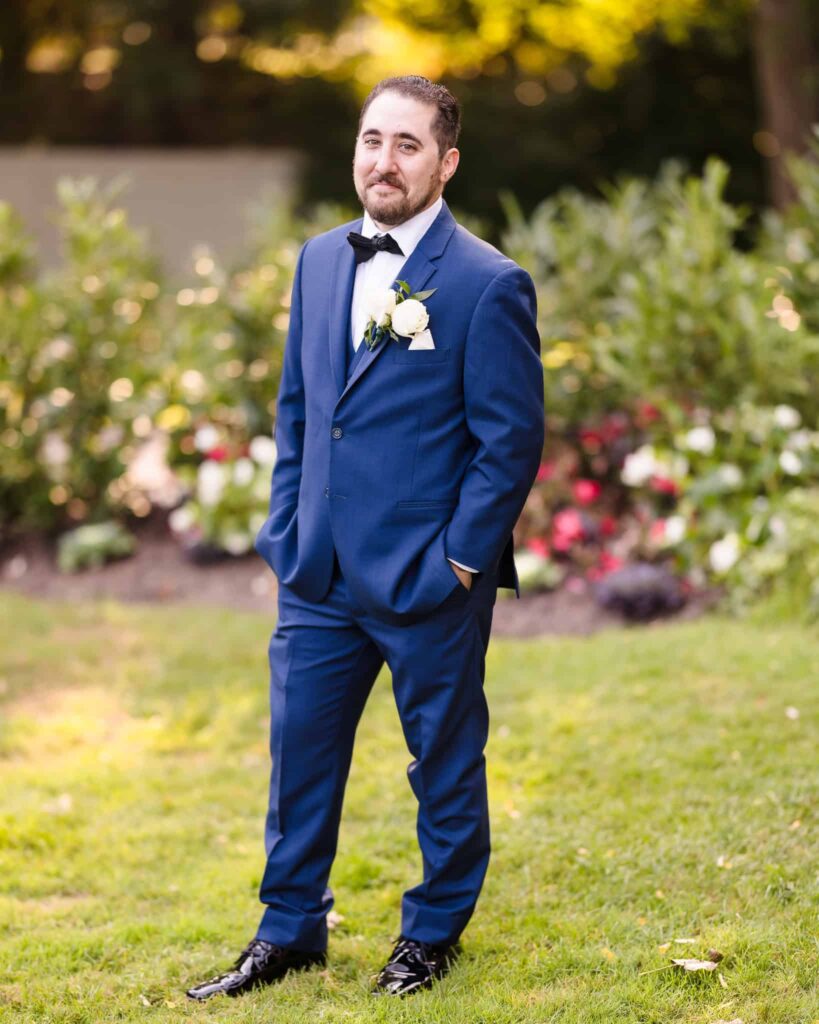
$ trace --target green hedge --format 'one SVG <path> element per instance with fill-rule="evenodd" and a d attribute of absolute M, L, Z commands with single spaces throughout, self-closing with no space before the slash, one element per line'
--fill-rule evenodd
<path fill-rule="evenodd" d="M 509 194 L 503 248 L 531 272 L 538 288 L 548 427 L 544 466 L 518 528 L 534 557 L 533 578 L 555 582 L 571 567 L 600 575 L 630 557 L 671 559 L 695 581 L 721 577 L 737 595 L 756 593 L 773 579 L 795 573 L 819 603 L 818 536 L 807 511 L 815 507 L 819 472 L 819 140 L 810 156 L 791 162 L 800 197 L 784 214 L 767 214 L 752 246 L 738 244 L 748 213 L 724 201 L 728 167 L 712 158 L 697 177 L 670 161 L 654 181 L 624 179 L 602 186 L 598 198 L 567 189 L 545 200 L 526 220 Z M 180 533 L 237 554 L 247 550 L 266 512 L 275 407 L 295 260 L 304 238 L 353 216 L 352 211 L 325 205 L 304 220 L 279 207 L 259 205 L 244 256 L 228 268 L 206 247 L 192 253 L 189 281 L 171 290 L 153 253 L 118 203 L 122 181 L 104 188 L 89 180 L 59 182 L 58 195 L 63 261 L 56 272 L 38 273 L 33 244 L 7 203 L 0 211 L 0 536 L 21 529 L 64 530 L 70 526 L 147 515 L 155 503 L 177 506 L 171 522 Z M 172 469 L 175 489 L 151 481 L 144 456 L 150 442 Z M 626 545 L 627 522 L 639 524 L 638 538 Z"/>

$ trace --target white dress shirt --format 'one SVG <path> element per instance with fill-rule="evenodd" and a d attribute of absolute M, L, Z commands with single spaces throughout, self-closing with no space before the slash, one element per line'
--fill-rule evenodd
<path fill-rule="evenodd" d="M 366 210 L 364 212 L 361 234 L 368 238 L 378 234 L 389 234 L 400 246 L 403 255 L 386 252 L 376 252 L 374 256 L 356 266 L 350 318 L 352 341 L 356 352 L 362 343 L 367 321 L 363 298 L 371 289 L 389 289 L 400 275 L 401 268 L 411 255 L 416 246 L 438 215 L 444 199 L 440 196 L 433 204 L 402 223 L 391 227 L 386 233 L 378 228 Z M 447 559 L 467 571 L 474 573 L 479 571 L 452 559 Z"/>

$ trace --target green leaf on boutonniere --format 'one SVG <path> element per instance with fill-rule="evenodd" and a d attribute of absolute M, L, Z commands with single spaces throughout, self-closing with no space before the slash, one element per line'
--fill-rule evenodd
<path fill-rule="evenodd" d="M 408 297 L 410 297 L 419 301 L 423 301 L 432 295 L 438 289 L 433 287 L 433 289 L 422 291 Z"/>
<path fill-rule="evenodd" d="M 396 282 L 399 286 L 401 291 L 406 292 L 408 296 L 412 290 L 407 282 L 396 279 Z"/>

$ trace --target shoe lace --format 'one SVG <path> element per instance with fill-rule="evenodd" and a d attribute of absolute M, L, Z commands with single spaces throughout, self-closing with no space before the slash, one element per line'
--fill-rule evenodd
<path fill-rule="evenodd" d="M 425 944 L 416 940 L 400 937 L 395 946 L 391 960 L 394 962 L 399 961 L 408 964 L 429 964 L 431 948 Z"/>
<path fill-rule="evenodd" d="M 261 960 L 266 959 L 272 953 L 278 953 L 282 952 L 282 948 L 265 940 L 253 939 L 245 948 L 238 957 L 233 969 L 239 969 L 249 956 L 255 965 Z"/>

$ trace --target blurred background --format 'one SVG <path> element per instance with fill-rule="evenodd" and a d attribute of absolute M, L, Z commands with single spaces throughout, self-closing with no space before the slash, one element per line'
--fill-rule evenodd
<path fill-rule="evenodd" d="M 295 258 L 305 237 L 358 215 L 350 170 L 359 107 L 372 85 L 389 74 L 416 72 L 447 84 L 463 103 L 462 161 L 445 197 L 461 222 L 526 266 L 538 286 L 548 426 L 541 472 L 515 534 L 524 589 L 589 598 L 589 606 L 638 619 L 680 609 L 706 594 L 737 608 L 776 592 L 790 615 L 819 610 L 819 168 L 818 7 L 803 0 L 514 0 L 400 3 L 396 0 L 246 0 L 242 4 L 191 0 L 5 0 L 0 15 L 0 571 L 5 584 L 38 593 L 163 598 L 225 592 L 231 577 L 239 601 L 270 602 L 274 580 L 252 553 L 252 539 L 267 513 L 277 389 Z"/>

